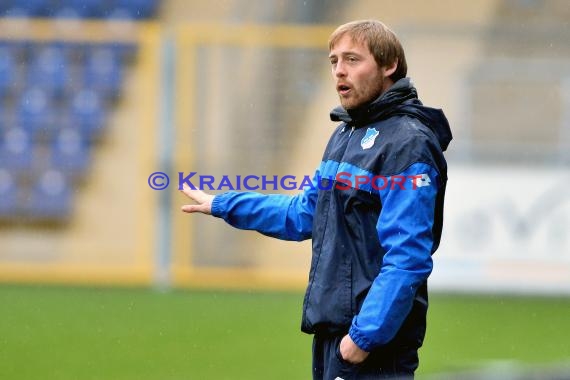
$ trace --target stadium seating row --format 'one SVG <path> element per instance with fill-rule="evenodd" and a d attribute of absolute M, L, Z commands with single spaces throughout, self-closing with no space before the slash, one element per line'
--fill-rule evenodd
<path fill-rule="evenodd" d="M 154 17 L 157 11 L 158 0 L 28 0 L 24 1 L 18 0 L 0 0 L 0 17 L 45 17 L 68 18 L 96 18 L 119 19 L 148 19 Z"/>
<path fill-rule="evenodd" d="M 33 142 L 21 128 L 11 128 L 4 135 L 0 143 L 0 167 L 23 176 L 35 176 L 40 171 L 52 168 L 65 171 L 70 180 L 85 174 L 89 167 L 91 150 L 93 146 L 88 140 L 84 139 L 78 131 L 71 128 L 61 129 L 50 143 L 41 143 Z"/>
<path fill-rule="evenodd" d="M 123 72 L 123 66 L 136 49 L 134 44 L 87 44 L 83 45 L 68 43 L 37 44 L 22 42 L 0 42 L 0 98 L 30 87 L 40 87 L 51 97 L 61 97 L 85 87 L 102 92 L 104 96 L 117 96 L 122 84 Z"/>
<path fill-rule="evenodd" d="M 0 221 L 4 220 L 8 220 L 12 221 L 21 220 L 28 222 L 65 221 L 69 219 L 72 210 L 73 194 L 73 189 L 68 180 L 61 171 L 50 169 L 40 174 L 37 179 L 28 184 L 24 184 L 17 182 L 12 174 L 4 168 L 0 168 Z"/>
<path fill-rule="evenodd" d="M 101 96 L 99 92 L 90 88 L 82 89 L 76 92 L 67 100 L 59 102 L 48 95 L 42 87 L 36 86 L 28 89 L 18 96 L 15 102 L 8 102 L 0 108 L 0 141 L 4 133 L 13 128 L 21 128 L 31 139 L 51 140 L 60 129 L 72 128 L 78 131 L 85 139 L 92 140 L 99 138 L 106 122 L 109 108 L 109 101 Z"/>

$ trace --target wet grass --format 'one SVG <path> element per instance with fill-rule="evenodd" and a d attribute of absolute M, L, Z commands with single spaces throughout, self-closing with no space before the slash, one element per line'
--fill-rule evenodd
<path fill-rule="evenodd" d="M 301 293 L 194 291 L 158 292 L 146 289 L 117 289 L 14 286 L 0 286 L 0 379 L 139 379 L 310 379 L 311 338 L 299 331 L 302 299 Z M 535 298 L 484 296 L 431 295 L 428 334 L 421 352 L 420 375 L 477 366 L 496 360 L 513 360 L 521 363 L 534 364 L 567 361 L 570 357 L 570 328 L 570 298 Z"/>

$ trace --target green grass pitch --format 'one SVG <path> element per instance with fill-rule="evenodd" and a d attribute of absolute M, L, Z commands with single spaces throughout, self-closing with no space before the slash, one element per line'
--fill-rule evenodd
<path fill-rule="evenodd" d="M 299 331 L 302 297 L 301 293 L 262 292 L 182 291 L 158 292 L 146 289 L 117 289 L 16 286 L 0 285 L 0 379 L 112 379 L 116 380 L 233 379 L 310 379 L 310 361 L 311 337 Z M 493 296 L 441 295 L 433 294 L 430 301 L 428 332 L 424 347 L 420 350 L 421 362 L 418 376 L 482 365 L 494 360 L 513 360 L 528 364 L 540 364 L 569 361 L 570 357 L 570 298 L 532 298 Z"/>

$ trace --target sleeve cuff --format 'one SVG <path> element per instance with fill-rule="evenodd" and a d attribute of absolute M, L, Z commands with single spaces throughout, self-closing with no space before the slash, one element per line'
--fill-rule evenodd
<path fill-rule="evenodd" d="M 211 210 L 211 214 L 216 217 L 223 218 L 223 217 L 225 210 L 223 206 L 223 200 L 225 193 L 217 195 L 215 195 L 212 201 Z"/>
<path fill-rule="evenodd" d="M 374 348 L 373 344 L 369 341 L 369 339 L 362 334 L 354 324 L 354 320 L 353 323 L 350 328 L 349 330 L 349 334 L 351 338 L 358 347 L 363 350 L 367 352 L 371 352 Z"/>

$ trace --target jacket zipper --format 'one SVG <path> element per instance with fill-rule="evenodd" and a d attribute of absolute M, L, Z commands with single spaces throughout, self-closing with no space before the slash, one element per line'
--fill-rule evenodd
<path fill-rule="evenodd" d="M 350 138 L 355 129 L 355 128 L 354 124 L 351 128 L 351 131 L 349 133 L 349 138 Z"/>
<path fill-rule="evenodd" d="M 306 322 L 306 311 L 308 306 L 311 299 L 311 294 L 315 279 L 317 274 L 317 270 L 322 252 L 322 244 L 314 268 L 311 268 L 312 273 L 309 274 L 309 277 L 312 277 L 312 281 L 309 284 L 308 288 L 306 292 L 303 306 L 303 310 L 302 325 L 304 326 Z M 351 128 L 341 160 L 345 157 L 348 146 L 349 141 L 355 129 L 354 124 Z M 329 201 L 329 206 L 327 209 L 327 213 L 331 212 L 330 211 L 330 205 L 333 201 L 333 197 L 331 194 Z M 323 229 L 323 238 L 326 234 L 326 232 L 328 223 L 326 223 Z M 353 313 L 352 298 L 352 289 L 351 294 L 350 308 Z M 344 128 L 341 133 L 342 133 L 346 130 Z M 328 221 L 328 217 L 325 219 Z"/>

